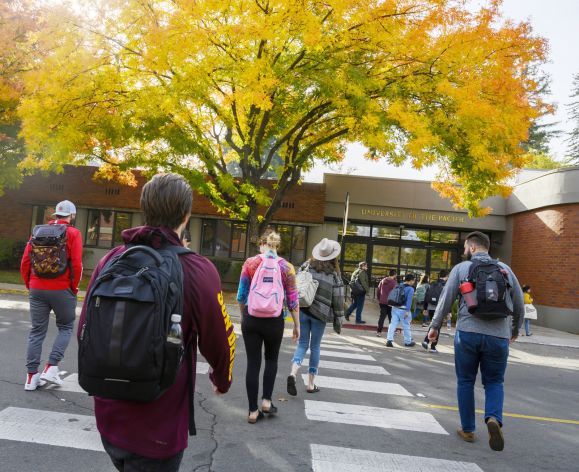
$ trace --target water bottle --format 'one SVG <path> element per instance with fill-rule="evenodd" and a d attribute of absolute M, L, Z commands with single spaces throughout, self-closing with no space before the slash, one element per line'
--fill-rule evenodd
<path fill-rule="evenodd" d="M 472 313 L 476 308 L 478 304 L 477 297 L 477 293 L 475 289 L 475 285 L 472 281 L 464 280 L 460 285 L 460 291 L 470 313 Z"/>
<path fill-rule="evenodd" d="M 174 344 L 182 344 L 182 331 L 180 321 L 181 323 L 181 315 L 177 314 L 171 314 L 171 326 L 168 334 L 167 341 Z"/>

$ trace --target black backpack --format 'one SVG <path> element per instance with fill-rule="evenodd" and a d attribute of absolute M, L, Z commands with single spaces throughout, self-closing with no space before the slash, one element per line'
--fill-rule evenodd
<path fill-rule="evenodd" d="M 404 306 L 406 300 L 405 294 L 405 290 L 404 284 L 399 284 L 393 288 L 390 292 L 387 301 L 387 305 L 394 307 L 399 307 Z"/>
<path fill-rule="evenodd" d="M 41 278 L 57 278 L 66 272 L 69 262 L 66 245 L 67 241 L 67 231 L 68 225 L 62 224 L 45 224 L 41 225 L 36 225 L 33 229 L 30 241 L 30 250 L 29 254 L 31 263 L 31 268 L 35 275 Z"/>
<path fill-rule="evenodd" d="M 112 399 L 149 402 L 158 398 L 173 384 L 179 371 L 185 351 L 185 346 L 167 341 L 172 313 L 183 315 L 183 274 L 178 255 L 192 252 L 183 247 L 168 245 L 159 250 L 143 245 L 133 245 L 121 254 L 112 258 L 94 281 L 86 299 L 86 314 L 79 341 L 78 364 L 80 386 L 91 395 Z"/>
<path fill-rule="evenodd" d="M 473 260 L 469 269 L 468 280 L 474 283 L 477 299 L 477 306 L 469 309 L 471 314 L 484 319 L 496 319 L 505 318 L 512 314 L 512 307 L 510 308 L 507 303 L 507 292 L 510 286 L 509 284 L 507 271 L 500 266 L 496 260 Z"/>
<path fill-rule="evenodd" d="M 445 285 L 445 281 L 439 279 L 435 284 L 431 285 L 426 295 L 425 301 L 429 304 L 437 306 Z"/>

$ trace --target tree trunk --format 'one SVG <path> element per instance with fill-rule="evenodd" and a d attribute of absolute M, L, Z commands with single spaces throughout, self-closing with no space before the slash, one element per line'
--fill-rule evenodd
<path fill-rule="evenodd" d="M 257 206 L 251 205 L 248 220 L 249 253 L 248 256 L 250 257 L 259 253 L 259 246 L 258 242 L 261 235 L 261 231 L 260 224 L 258 220 L 258 210 Z"/>

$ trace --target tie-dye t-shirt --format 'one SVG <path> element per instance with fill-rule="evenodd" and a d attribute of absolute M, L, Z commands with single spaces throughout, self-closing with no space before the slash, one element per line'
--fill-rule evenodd
<path fill-rule="evenodd" d="M 297 314 L 299 310 L 299 300 L 295 277 L 296 275 L 295 268 L 291 263 L 278 256 L 278 263 L 280 267 L 285 294 L 285 302 L 287 307 L 290 312 Z M 254 275 L 261 262 L 261 258 L 259 255 L 247 259 L 244 264 L 241 273 L 237 296 L 237 301 L 242 304 L 247 305 L 247 301 L 249 293 L 251 282 Z M 267 257 L 274 257 L 276 254 L 270 251 L 264 255 Z"/>

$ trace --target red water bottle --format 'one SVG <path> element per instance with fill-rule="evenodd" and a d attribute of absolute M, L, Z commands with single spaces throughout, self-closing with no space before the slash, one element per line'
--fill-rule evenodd
<path fill-rule="evenodd" d="M 469 313 L 472 313 L 476 308 L 478 304 L 477 300 L 477 296 L 475 288 L 475 284 L 471 281 L 465 280 L 460 285 L 460 291 L 465 302 L 467 306 Z"/>

